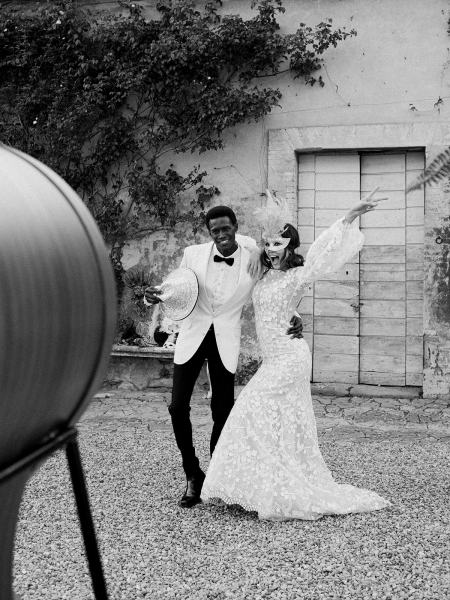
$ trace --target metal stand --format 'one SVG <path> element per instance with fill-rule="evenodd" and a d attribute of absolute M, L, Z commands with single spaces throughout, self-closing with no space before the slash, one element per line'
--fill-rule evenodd
<path fill-rule="evenodd" d="M 96 600 L 108 600 L 108 597 L 96 535 L 90 507 L 88 493 L 85 480 L 78 443 L 76 430 L 75 437 L 69 440 L 66 446 L 66 454 L 79 516 L 80 525 L 83 536 L 94 592 Z"/>
<path fill-rule="evenodd" d="M 108 600 L 108 596 L 95 531 L 79 449 L 77 436 L 78 432 L 74 427 L 56 435 L 11 465 L 0 471 L 0 487 L 3 482 L 12 478 L 27 469 L 36 465 L 55 451 L 65 446 L 66 455 L 72 483 L 73 490 L 76 501 L 80 526 L 83 537 L 94 593 L 96 600 Z"/>

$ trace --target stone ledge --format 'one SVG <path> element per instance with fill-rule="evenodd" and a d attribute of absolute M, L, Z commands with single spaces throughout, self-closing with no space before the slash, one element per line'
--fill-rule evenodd
<path fill-rule="evenodd" d="M 174 355 L 174 349 L 170 348 L 165 348 L 158 346 L 141 347 L 122 344 L 115 344 L 112 349 L 111 356 L 131 357 L 148 358 L 154 358 L 172 360 Z"/>
<path fill-rule="evenodd" d="M 110 389 L 137 391 L 156 389 L 164 390 L 170 390 L 172 386 L 174 349 L 155 346 L 143 347 L 117 344 L 113 346 L 103 386 Z M 206 368 L 203 367 L 196 387 L 200 389 L 207 384 Z"/>

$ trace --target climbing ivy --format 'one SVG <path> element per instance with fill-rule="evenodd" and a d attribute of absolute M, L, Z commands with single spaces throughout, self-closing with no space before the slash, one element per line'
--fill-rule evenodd
<path fill-rule="evenodd" d="M 2 9 L 0 17 L 0 140 L 38 158 L 55 170 L 78 192 L 92 213 L 111 249 L 111 254 L 118 276 L 122 273 L 121 257 L 125 241 L 160 226 L 172 225 L 182 218 L 197 227 L 206 202 L 219 190 L 201 184 L 206 174 L 199 166 L 187 173 L 180 173 L 172 166 L 162 169 L 163 160 L 178 153 L 211 151 L 223 148 L 225 131 L 231 127 L 260 119 L 280 103 L 282 94 L 275 84 L 277 74 L 287 70 L 310 85 L 323 83 L 319 71 L 325 50 L 357 32 L 333 28 L 330 18 L 311 28 L 301 22 L 294 34 L 282 34 L 276 17 L 285 10 L 281 0 L 252 1 L 253 17 L 246 19 L 237 14 L 222 14 L 221 1 L 165 0 L 156 4 L 157 13 L 150 19 L 137 2 L 120 1 L 120 14 L 81 9 L 73 0 L 62 0 L 31 7 Z M 180 199 L 190 189 L 193 199 L 190 209 L 179 211 Z"/>

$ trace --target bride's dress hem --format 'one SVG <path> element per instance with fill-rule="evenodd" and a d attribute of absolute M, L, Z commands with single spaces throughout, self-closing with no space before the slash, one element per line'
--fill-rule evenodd
<path fill-rule="evenodd" d="M 256 512 L 260 520 L 278 521 L 299 520 L 316 521 L 326 516 L 346 516 L 352 514 L 364 513 L 381 510 L 392 506 L 391 502 L 379 496 L 379 505 L 374 504 L 366 507 L 352 508 L 347 508 L 340 511 L 335 510 L 318 512 L 296 511 L 291 514 L 275 515 L 268 515 L 264 514 L 263 509 L 259 506 L 248 504 L 244 499 L 235 497 L 232 498 L 218 491 L 210 490 L 207 496 L 201 496 L 202 502 L 207 506 L 214 506 L 219 501 L 228 506 L 238 506 L 248 512 Z"/>

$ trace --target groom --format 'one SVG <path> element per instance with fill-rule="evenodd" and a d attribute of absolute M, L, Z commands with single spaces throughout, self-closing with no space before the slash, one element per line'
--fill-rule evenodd
<path fill-rule="evenodd" d="M 234 380 L 239 354 L 241 326 L 240 320 L 243 306 L 249 298 L 254 285 L 261 272 L 261 252 L 252 238 L 237 234 L 238 226 L 236 216 L 231 207 L 217 206 L 210 209 L 206 215 L 206 223 L 212 242 L 186 247 L 180 266 L 192 269 L 198 278 L 199 292 L 197 303 L 193 311 L 182 323 L 175 350 L 172 398 L 169 408 L 176 442 L 181 453 L 183 466 L 187 480 L 186 490 L 180 501 L 180 506 L 188 508 L 200 502 L 201 489 L 205 476 L 199 465 L 192 439 L 192 425 L 190 419 L 190 401 L 194 386 L 204 362 L 208 361 L 212 392 L 211 405 L 213 427 L 210 442 L 211 456 L 234 402 Z M 302 326 L 300 317 L 293 316 L 287 334 L 296 337 L 302 337 Z M 146 300 L 153 303 L 159 302 L 158 289 L 148 288 L 146 292 Z"/>

